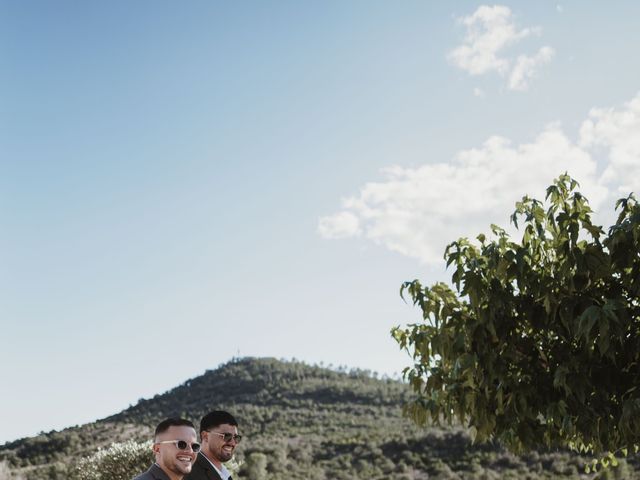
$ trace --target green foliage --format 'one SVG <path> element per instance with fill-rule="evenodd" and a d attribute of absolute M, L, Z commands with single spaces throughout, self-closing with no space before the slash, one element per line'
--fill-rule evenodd
<path fill-rule="evenodd" d="M 23 480 L 23 477 L 12 470 L 6 461 L 0 461 L 0 480 Z"/>
<path fill-rule="evenodd" d="M 419 423 L 461 420 L 478 442 L 495 438 L 516 452 L 545 448 L 574 447 L 604 455 L 640 443 L 640 302 L 640 207 L 632 195 L 615 203 L 620 216 L 607 234 L 590 220 L 592 212 L 585 197 L 577 191 L 577 183 L 564 174 L 547 189 L 546 204 L 524 196 L 510 220 L 523 234 L 520 242 L 513 241 L 504 229 L 492 225 L 493 240 L 479 234 L 477 245 L 464 238 L 450 244 L 445 251 L 446 265 L 454 268 L 452 279 L 455 291 L 441 282 L 426 288 L 417 280 L 403 284 L 400 295 L 408 294 L 421 309 L 424 322 L 393 329 L 392 334 L 401 347 L 410 351 L 415 363 L 403 372 L 417 396 L 407 407 L 408 414 Z"/>
<path fill-rule="evenodd" d="M 259 452 L 255 452 L 248 455 L 246 462 L 246 478 L 249 480 L 267 480 L 267 456 L 263 453 Z"/>
<path fill-rule="evenodd" d="M 100 449 L 94 454 L 81 460 L 72 471 L 72 476 L 77 480 L 130 480 L 148 469 L 153 462 L 151 442 L 144 442 L 129 441 L 122 443 L 113 443 L 108 449 Z"/>

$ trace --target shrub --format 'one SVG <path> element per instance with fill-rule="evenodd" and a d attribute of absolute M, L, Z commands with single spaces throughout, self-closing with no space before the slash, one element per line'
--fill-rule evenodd
<path fill-rule="evenodd" d="M 0 480 L 23 480 L 23 477 L 12 470 L 8 462 L 4 461 L 0 461 Z"/>
<path fill-rule="evenodd" d="M 100 449 L 94 454 L 79 461 L 74 470 L 73 477 L 79 480 L 129 480 L 148 469 L 153 460 L 151 442 L 142 442 L 129 441 L 122 443 L 114 443 L 106 449 Z"/>

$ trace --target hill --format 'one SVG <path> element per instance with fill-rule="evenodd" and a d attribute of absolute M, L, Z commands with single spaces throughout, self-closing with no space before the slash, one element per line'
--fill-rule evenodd
<path fill-rule="evenodd" d="M 114 442 L 149 439 L 156 423 L 169 416 L 180 416 L 191 419 L 197 426 L 200 416 L 213 409 L 230 410 L 238 419 L 245 439 L 236 453 L 240 460 L 255 452 L 266 455 L 268 479 L 366 479 L 488 478 L 589 478 L 582 473 L 585 459 L 567 452 L 543 453 L 534 452 L 522 457 L 513 456 L 495 445 L 474 446 L 461 428 L 419 429 L 403 417 L 401 406 L 410 396 L 408 385 L 395 380 L 380 378 L 360 370 L 337 370 L 266 358 L 243 358 L 230 361 L 163 394 L 146 399 L 119 413 L 96 422 L 14 441 L 0 447 L 0 460 L 9 465 L 15 475 L 28 479 L 68 479 L 78 459 Z M 630 472 L 632 467 L 623 461 L 623 468 Z"/>

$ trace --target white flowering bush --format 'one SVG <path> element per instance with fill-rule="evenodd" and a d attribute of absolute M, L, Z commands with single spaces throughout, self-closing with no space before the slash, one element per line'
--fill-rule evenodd
<path fill-rule="evenodd" d="M 24 478 L 19 474 L 11 469 L 7 461 L 0 461 L 0 480 L 23 480 Z"/>
<path fill-rule="evenodd" d="M 233 457 L 233 458 L 229 460 L 230 461 L 224 463 L 224 465 L 231 474 L 233 479 L 237 479 L 241 478 L 239 473 L 241 468 L 243 467 L 244 461 L 240 460 L 240 461 Z"/>
<path fill-rule="evenodd" d="M 151 442 L 137 442 L 133 440 L 121 443 L 114 443 L 106 449 L 100 449 L 94 454 L 79 461 L 74 469 L 73 476 L 78 480 L 130 480 L 149 468 L 153 461 Z"/>

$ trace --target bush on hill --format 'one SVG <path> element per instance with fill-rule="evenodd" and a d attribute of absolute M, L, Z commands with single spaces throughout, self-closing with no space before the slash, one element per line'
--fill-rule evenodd
<path fill-rule="evenodd" d="M 129 441 L 122 443 L 113 443 L 108 449 L 100 449 L 94 454 L 81 460 L 72 471 L 72 477 L 77 480 L 129 480 L 148 469 L 153 462 L 153 457 L 151 447 L 151 442 L 144 442 Z"/>

